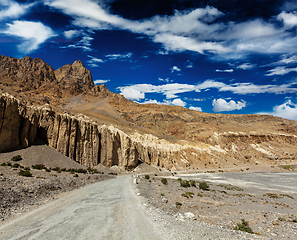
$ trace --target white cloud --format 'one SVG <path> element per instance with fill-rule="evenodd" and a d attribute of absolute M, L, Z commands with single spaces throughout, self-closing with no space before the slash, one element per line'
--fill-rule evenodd
<path fill-rule="evenodd" d="M 152 41 L 162 44 L 163 49 L 158 52 L 161 54 L 167 54 L 171 51 L 176 52 L 190 51 L 197 52 L 201 54 L 209 54 L 217 56 L 216 60 L 236 59 L 245 58 L 248 54 L 252 52 L 268 54 L 275 53 L 279 53 L 296 52 L 297 39 L 293 33 L 277 26 L 270 22 L 259 19 L 249 20 L 245 22 L 219 22 L 218 19 L 225 14 L 214 7 L 199 8 L 183 11 L 177 11 L 171 16 L 155 16 L 149 19 L 135 20 L 127 19 L 109 12 L 110 8 L 106 6 L 107 2 L 87 0 L 52 0 L 45 3 L 50 6 L 59 9 L 74 18 L 73 24 L 82 27 L 87 27 L 91 29 L 104 30 L 109 30 L 116 29 L 125 30 L 148 36 Z M 288 24 L 295 25 L 295 14 L 291 13 L 284 13 L 277 16 Z"/>
<path fill-rule="evenodd" d="M 0 20 L 7 18 L 17 18 L 25 14 L 28 10 L 28 9 L 34 5 L 34 3 L 28 4 L 20 4 L 12 0 L 0 0 L 0 8 L 2 9 L 0 12 Z"/>
<path fill-rule="evenodd" d="M 176 98 L 178 99 L 175 99 L 172 101 L 172 105 L 180 106 L 185 107 L 186 106 L 186 102 L 182 101 L 180 98 Z"/>
<path fill-rule="evenodd" d="M 76 43 L 65 46 L 60 47 L 62 48 L 79 48 L 85 51 L 92 51 L 91 45 L 91 41 L 95 39 L 89 35 L 91 34 L 87 32 L 78 31 L 74 30 L 68 30 L 70 31 L 65 31 L 64 34 L 66 38 L 70 38 L 77 37 L 81 35 L 82 36 L 80 40 L 77 42 Z M 94 63 L 91 65 L 95 65 Z"/>
<path fill-rule="evenodd" d="M 283 12 L 278 15 L 278 19 L 283 21 L 286 27 L 291 28 L 295 26 L 297 26 L 297 12 L 293 12 L 287 13 L 283 11 Z"/>
<path fill-rule="evenodd" d="M 228 102 L 225 100 L 221 98 L 219 99 L 214 99 L 212 103 L 213 107 L 213 111 L 218 112 L 227 111 L 240 110 L 246 106 L 246 102 L 242 100 L 243 101 L 234 102 L 236 101 L 232 100 Z"/>
<path fill-rule="evenodd" d="M 64 31 L 64 34 L 67 39 L 72 39 L 73 37 L 77 37 L 77 36 L 81 35 L 81 31 L 77 30 L 67 30 L 69 31 Z"/>
<path fill-rule="evenodd" d="M 171 69 L 171 73 L 173 73 L 175 71 L 180 72 L 182 70 L 176 66 L 173 66 Z"/>
<path fill-rule="evenodd" d="M 195 107 L 191 106 L 190 108 L 189 106 L 189 109 L 197 111 L 202 112 L 202 108 L 200 107 Z"/>
<path fill-rule="evenodd" d="M 193 68 L 193 63 L 189 60 L 188 59 L 186 68 Z"/>
<path fill-rule="evenodd" d="M 216 69 L 216 72 L 224 72 L 231 73 L 235 70 L 231 69 L 226 69 L 224 70 Z"/>
<path fill-rule="evenodd" d="M 269 76 L 280 75 L 284 75 L 289 73 L 292 72 L 297 72 L 297 67 L 295 68 L 288 68 L 281 66 L 267 71 L 270 73 L 264 75 Z"/>
<path fill-rule="evenodd" d="M 144 92 L 141 91 L 136 88 L 133 88 L 132 86 L 130 87 L 120 88 L 121 92 L 121 96 L 122 95 L 126 98 L 132 100 L 137 100 L 144 99 L 145 97 L 145 96 Z"/>
<path fill-rule="evenodd" d="M 108 82 L 111 80 L 104 80 L 96 79 L 98 80 L 94 80 L 94 84 L 96 85 L 99 84 L 103 84 Z"/>
<path fill-rule="evenodd" d="M 157 93 L 165 95 L 167 99 L 178 98 L 178 94 L 182 93 L 191 92 L 199 92 L 208 90 L 212 88 L 216 89 L 221 92 L 231 92 L 235 94 L 243 95 L 250 94 L 261 94 L 265 93 L 278 94 L 293 93 L 297 93 L 297 88 L 293 88 L 293 83 L 288 84 L 274 85 L 256 85 L 252 83 L 236 83 L 228 85 L 222 82 L 215 81 L 211 80 L 207 80 L 199 84 L 194 85 L 190 84 L 182 84 L 174 83 L 161 85 L 143 84 L 139 84 L 128 86 L 118 87 L 122 95 L 129 99 L 137 99 L 137 100 L 145 98 L 145 93 Z M 136 98 L 132 93 L 135 93 Z"/>
<path fill-rule="evenodd" d="M 284 65 L 290 64 L 297 63 L 297 55 L 290 56 L 286 55 L 283 55 L 281 60 L 276 63 L 281 64 L 286 64 Z"/>
<path fill-rule="evenodd" d="M 43 43 L 50 38 L 54 36 L 56 36 L 52 30 L 52 29 L 47 26 L 43 25 L 41 22 L 19 21 L 13 21 L 13 23 L 9 23 L 7 24 L 8 28 L 7 29 L 3 31 L 3 33 L 14 36 L 19 37 L 24 39 L 24 41 L 19 47 L 20 50 L 26 53 L 29 53 L 39 48 L 39 45 Z"/>
<path fill-rule="evenodd" d="M 103 60 L 99 58 L 94 57 L 90 55 L 87 56 L 91 58 L 91 59 L 86 62 L 88 62 L 88 66 L 93 67 L 99 67 L 98 63 L 104 63 L 104 60 Z"/>
<path fill-rule="evenodd" d="M 123 54 L 109 54 L 104 56 L 106 57 L 110 60 L 126 60 L 131 58 L 133 54 L 134 53 L 127 53 Z"/>
<path fill-rule="evenodd" d="M 255 67 L 253 64 L 248 63 L 244 63 L 242 64 L 237 66 L 237 70 L 238 69 L 246 70 L 251 69 Z"/>
<path fill-rule="evenodd" d="M 271 115 L 288 119 L 297 121 L 297 104 L 294 103 L 290 100 L 289 100 L 284 103 L 280 105 L 278 105 L 273 108 L 273 112 L 268 112 L 264 113 L 264 112 L 258 114 L 267 114 Z"/>

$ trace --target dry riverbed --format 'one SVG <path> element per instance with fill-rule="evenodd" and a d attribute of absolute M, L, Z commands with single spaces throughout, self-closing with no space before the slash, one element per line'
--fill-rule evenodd
<path fill-rule="evenodd" d="M 253 187 L 237 186 L 236 184 L 222 183 L 208 180 L 196 181 L 191 181 L 189 176 L 187 182 L 185 176 L 182 181 L 177 175 L 174 179 L 166 177 L 157 176 L 152 173 L 149 177 L 144 175 L 140 176 L 140 180 L 137 188 L 141 195 L 147 198 L 149 204 L 175 217 L 177 221 L 184 221 L 188 212 L 192 213 L 193 221 L 197 221 L 232 229 L 237 226 L 237 223 L 242 223 L 242 218 L 246 221 L 254 233 L 251 238 L 261 235 L 273 239 L 297 239 L 297 193 L 293 191 L 283 191 L 264 189 Z M 199 188 L 199 182 L 206 182 L 209 188 L 205 190 Z M 211 175 L 215 179 L 220 175 Z"/>

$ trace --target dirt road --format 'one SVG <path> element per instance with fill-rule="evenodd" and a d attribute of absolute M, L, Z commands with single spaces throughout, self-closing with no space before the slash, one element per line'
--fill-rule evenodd
<path fill-rule="evenodd" d="M 159 239 L 158 235 L 155 233 L 151 224 L 144 214 L 143 205 L 139 204 L 139 198 L 134 192 L 134 187 L 130 176 L 123 176 L 113 180 L 96 183 L 75 191 L 64 197 L 31 212 L 5 225 L 0 228 L 0 239 L 76 239 Z"/>
<path fill-rule="evenodd" d="M 135 184 L 133 184 L 131 176 L 120 176 L 115 179 L 99 182 L 74 191 L 60 198 L 5 224 L 0 227 L 0 239 L 18 239 L 35 240 L 80 239 L 143 239 L 147 240 L 168 239 L 258 239 L 262 237 L 252 236 L 243 232 L 227 229 L 222 226 L 216 226 L 186 219 L 181 215 L 176 216 L 167 214 L 160 210 L 148 205 L 145 199 L 137 194 L 137 189 Z"/>

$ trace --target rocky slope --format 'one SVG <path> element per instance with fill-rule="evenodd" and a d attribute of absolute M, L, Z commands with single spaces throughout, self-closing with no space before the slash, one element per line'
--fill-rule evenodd
<path fill-rule="evenodd" d="M 101 163 L 106 166 L 118 165 L 130 170 L 136 167 L 139 161 L 172 170 L 193 169 L 217 169 L 260 164 L 270 165 L 291 164 L 297 163 L 297 135 L 297 122 L 269 116 L 261 115 L 230 115 L 202 113 L 175 106 L 141 105 L 130 101 L 118 94 L 110 92 L 104 85 L 94 86 L 90 71 L 86 69 L 80 60 L 55 70 L 41 60 L 28 57 L 21 59 L 17 59 L 0 56 L 0 88 L 3 92 L 0 96 L 0 152 L 9 151 L 20 145 L 26 147 L 32 144 L 36 137 L 44 140 L 48 145 L 81 164 L 92 167 Z"/>

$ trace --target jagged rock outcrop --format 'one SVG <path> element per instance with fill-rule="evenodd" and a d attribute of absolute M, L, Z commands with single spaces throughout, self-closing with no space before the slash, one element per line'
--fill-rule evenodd
<path fill-rule="evenodd" d="M 94 87 L 95 86 L 92 77 L 91 73 L 83 64 L 80 60 L 76 61 L 72 64 L 73 65 L 68 64 L 60 68 L 55 71 L 55 76 L 58 82 L 59 83 L 63 83 L 64 88 L 70 90 L 72 94 L 73 93 L 80 93 L 88 91 Z"/>
<path fill-rule="evenodd" d="M 0 78 L 5 79 L 11 79 L 15 81 L 19 85 L 26 85 L 27 88 L 39 88 L 42 84 L 46 83 L 55 82 L 56 78 L 54 69 L 49 65 L 42 60 L 38 58 L 32 59 L 31 57 L 27 57 L 20 59 L 16 59 L 12 57 L 6 57 L 0 54 Z"/>

